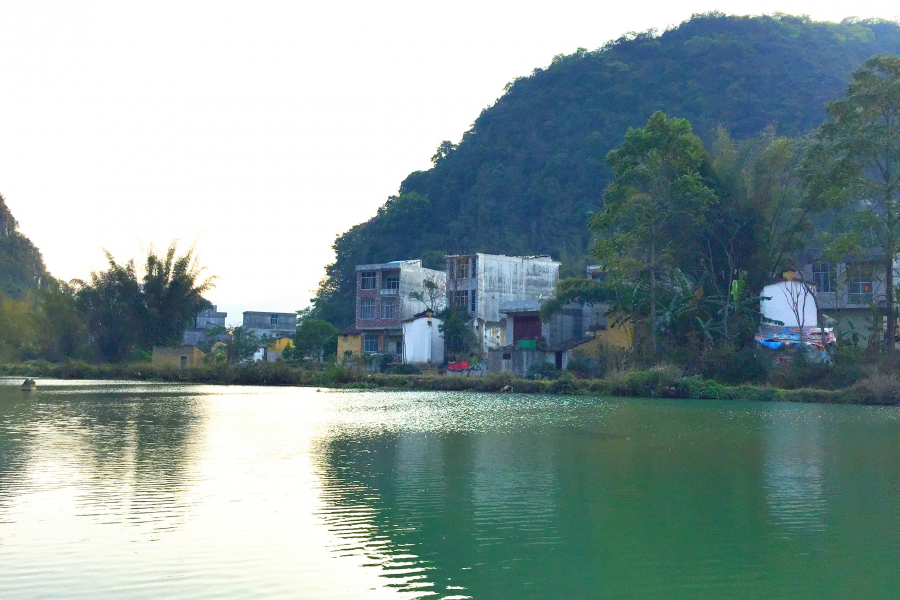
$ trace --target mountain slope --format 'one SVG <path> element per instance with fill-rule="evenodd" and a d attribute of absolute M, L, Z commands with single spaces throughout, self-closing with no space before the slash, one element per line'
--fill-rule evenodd
<path fill-rule="evenodd" d="M 0 293 L 4 294 L 19 300 L 28 290 L 41 288 L 46 282 L 48 277 L 41 254 L 28 238 L 21 234 L 18 230 L 18 224 L 6 205 L 4 199 L 0 195 Z"/>
<path fill-rule="evenodd" d="M 618 145 L 629 126 L 642 126 L 656 109 L 691 120 L 696 132 L 706 141 L 719 123 L 740 140 L 774 124 L 781 135 L 797 135 L 815 128 L 824 118 L 824 103 L 841 96 L 853 70 L 874 54 L 900 54 L 900 25 L 877 21 L 814 22 L 802 17 L 735 17 L 713 14 L 698 16 L 658 36 L 651 32 L 610 42 L 598 50 L 556 57 L 550 66 L 511 83 L 496 104 L 484 110 L 456 148 L 447 144 L 436 156 L 434 169 L 410 174 L 402 184 L 400 196 L 389 200 L 375 217 L 340 236 L 335 244 L 336 258 L 314 301 L 322 316 L 341 326 L 352 321 L 355 264 L 421 257 L 435 262 L 442 252 L 486 252 L 510 254 L 550 254 L 563 261 L 563 274 L 579 273 L 586 260 L 590 238 L 585 222 L 589 213 L 598 209 L 610 174 L 603 161 L 607 152 Z"/>

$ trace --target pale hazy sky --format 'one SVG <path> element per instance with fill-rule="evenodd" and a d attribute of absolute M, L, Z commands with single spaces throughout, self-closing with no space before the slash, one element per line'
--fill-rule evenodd
<path fill-rule="evenodd" d="M 442 140 L 458 141 L 482 109 L 496 101 L 508 81 L 549 64 L 553 56 L 583 47 L 593 49 L 627 32 L 676 25 L 694 13 L 716 10 L 731 14 L 792 13 L 835 22 L 848 16 L 898 18 L 900 7 L 896 1 L 864 0 L 853 2 L 798 0 L 745 2 L 725 0 L 617 2 L 543 1 L 370 2 L 230 1 L 0 1 L 0 190 L 23 230 L 42 251 L 50 272 L 63 279 L 87 277 L 91 270 L 104 267 L 102 247 L 121 259 L 139 255 L 149 242 L 164 246 L 173 238 L 198 245 L 205 265 L 220 281 L 209 297 L 237 324 L 242 310 L 291 311 L 304 307 L 330 261 L 335 235 L 372 216 L 410 171 L 429 168 L 431 155 Z"/>

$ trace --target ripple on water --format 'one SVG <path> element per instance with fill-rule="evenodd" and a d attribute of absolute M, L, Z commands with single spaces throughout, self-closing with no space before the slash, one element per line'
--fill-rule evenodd
<path fill-rule="evenodd" d="M 900 511 L 900 421 L 896 409 L 710 402 L 629 400 L 451 393 L 326 392 L 298 389 L 47 382 L 25 400 L 10 380 L 0 380 L 0 597 L 143 598 L 542 598 L 794 598 L 801 589 L 809 598 L 883 598 L 900 588 Z"/>

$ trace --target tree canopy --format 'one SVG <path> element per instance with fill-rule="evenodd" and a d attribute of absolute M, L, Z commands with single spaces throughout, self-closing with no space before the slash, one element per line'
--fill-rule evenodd
<path fill-rule="evenodd" d="M 721 125 L 739 143 L 771 127 L 773 137 L 797 136 L 815 129 L 825 116 L 825 103 L 841 96 L 852 72 L 873 54 L 900 54 L 900 26 L 893 22 L 849 20 L 836 24 L 789 16 L 735 17 L 715 13 L 699 15 L 671 30 L 624 36 L 596 50 L 555 57 L 548 67 L 511 82 L 496 103 L 481 113 L 459 143 L 441 142 L 429 170 L 411 173 L 400 186 L 400 194 L 389 199 L 373 218 L 338 237 L 335 243 L 336 261 L 329 267 L 314 302 L 318 316 L 342 327 L 353 322 L 354 265 L 420 257 L 427 261 L 447 251 L 454 253 L 486 252 L 518 255 L 549 254 L 562 260 L 562 276 L 581 274 L 588 259 L 591 233 L 584 225 L 589 215 L 603 208 L 602 193 L 613 176 L 604 158 L 622 140 L 629 127 L 642 127 L 656 110 L 691 121 L 695 133 L 711 148 Z"/>

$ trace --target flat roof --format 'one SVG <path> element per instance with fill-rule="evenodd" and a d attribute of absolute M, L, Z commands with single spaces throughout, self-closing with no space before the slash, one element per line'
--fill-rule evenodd
<path fill-rule="evenodd" d="M 379 263 L 358 265 L 355 268 L 356 271 L 371 270 L 396 269 L 404 265 L 415 266 L 421 266 L 421 259 L 411 259 L 409 260 L 400 260 L 383 263 Z"/>

